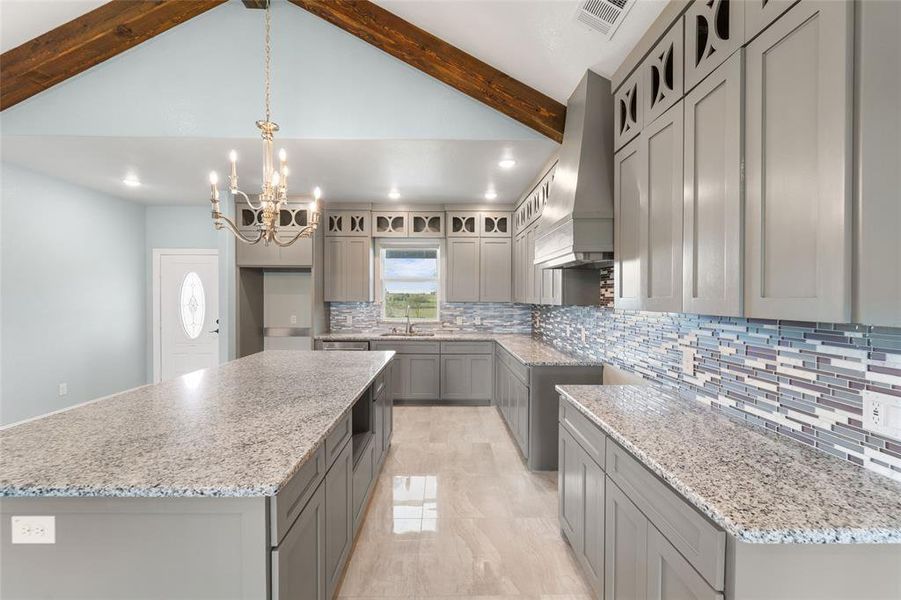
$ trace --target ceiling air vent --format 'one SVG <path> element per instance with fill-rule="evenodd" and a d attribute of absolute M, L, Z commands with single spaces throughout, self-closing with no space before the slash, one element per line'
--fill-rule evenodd
<path fill-rule="evenodd" d="M 580 5 L 576 18 L 580 22 L 594 29 L 611 38 L 636 0 L 584 0 Z"/>

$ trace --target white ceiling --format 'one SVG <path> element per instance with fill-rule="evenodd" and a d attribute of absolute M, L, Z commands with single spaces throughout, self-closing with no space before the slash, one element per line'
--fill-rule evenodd
<path fill-rule="evenodd" d="M 319 185 L 328 201 L 385 203 L 391 186 L 401 193 L 400 204 L 485 203 L 484 194 L 489 187 L 497 192 L 496 204 L 516 201 L 557 147 L 549 140 L 486 141 L 475 140 L 283 140 L 278 144 L 288 152 L 290 170 L 289 192 L 303 196 Z M 227 157 L 230 148 L 238 150 L 240 187 L 249 193 L 260 187 L 261 141 L 253 139 L 142 138 L 19 136 L 3 136 L 1 149 L 3 160 L 102 192 L 143 203 L 170 205 L 207 203 L 209 195 L 208 173 L 217 170 L 223 182 L 229 165 Z M 121 181 L 132 172 L 143 182 L 139 188 L 128 188 Z M 518 162 L 512 170 L 502 170 L 497 163 L 503 157 L 512 157 Z"/>
<path fill-rule="evenodd" d="M 107 0 L 0 0 L 0 53 L 20 45 L 106 3 Z"/>
<path fill-rule="evenodd" d="M 575 0 L 373 0 L 379 5 L 530 86 L 561 102 L 565 102 L 587 69 L 609 78 L 669 0 L 637 0 L 612 39 L 574 20 L 581 1 Z"/>

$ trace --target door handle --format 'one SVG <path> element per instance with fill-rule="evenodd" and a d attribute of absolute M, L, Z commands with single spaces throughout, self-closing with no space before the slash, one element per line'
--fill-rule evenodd
<path fill-rule="evenodd" d="M 209 333 L 219 334 L 220 331 L 219 328 L 215 328 L 217 329 L 211 330 L 210 329 Z"/>

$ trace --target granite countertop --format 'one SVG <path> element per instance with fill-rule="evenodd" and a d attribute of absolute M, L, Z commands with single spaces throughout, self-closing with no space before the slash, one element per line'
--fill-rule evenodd
<path fill-rule="evenodd" d="M 265 351 L 221 366 L 192 373 L 167 382 L 149 385 L 0 431 L 0 496 L 273 496 L 308 459 L 393 357 L 394 352 L 347 352 Z"/>
<path fill-rule="evenodd" d="M 328 341 L 417 341 L 421 342 L 436 341 L 489 341 L 498 343 L 521 363 L 527 366 L 601 366 L 603 362 L 572 356 L 527 334 L 518 334 L 483 332 L 470 333 L 452 332 L 437 330 L 434 335 L 422 336 L 385 335 L 385 331 L 369 331 L 350 333 L 332 333 L 316 336 L 315 340 Z"/>
<path fill-rule="evenodd" d="M 739 422 L 699 402 L 653 386 L 566 386 L 557 387 L 581 412 L 697 508 L 740 541 L 754 543 L 901 543 L 901 484 L 801 444 Z"/>

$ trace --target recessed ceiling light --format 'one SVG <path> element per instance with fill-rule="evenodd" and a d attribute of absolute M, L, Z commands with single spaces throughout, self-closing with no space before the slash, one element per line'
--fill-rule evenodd
<path fill-rule="evenodd" d="M 140 187 L 141 183 L 137 176 L 133 174 L 129 174 L 122 180 L 123 184 L 129 187 Z"/>
<path fill-rule="evenodd" d="M 504 169 L 509 169 L 513 168 L 516 164 L 515 160 L 511 158 L 506 158 L 499 161 L 498 166 Z"/>
<path fill-rule="evenodd" d="M 401 196 L 398 190 L 394 189 L 393 189 L 389 191 L 388 195 L 389 199 L 394 200 L 398 200 Z"/>
<path fill-rule="evenodd" d="M 496 199 L 497 198 L 497 194 L 494 190 L 490 190 L 485 193 L 484 198 L 487 200 L 492 201 Z"/>

